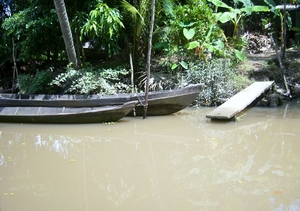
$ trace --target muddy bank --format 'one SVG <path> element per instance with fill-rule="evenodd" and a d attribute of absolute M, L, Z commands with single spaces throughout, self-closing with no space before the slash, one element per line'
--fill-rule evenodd
<path fill-rule="evenodd" d="M 255 81 L 275 81 L 275 92 L 287 99 L 288 98 L 296 98 L 300 96 L 300 49 L 291 48 L 286 50 L 286 57 L 283 62 L 283 68 L 280 67 L 278 59 L 275 50 L 271 49 L 266 50 L 266 51 L 254 54 L 249 53 L 247 60 L 243 63 L 241 68 L 248 68 L 248 77 Z"/>

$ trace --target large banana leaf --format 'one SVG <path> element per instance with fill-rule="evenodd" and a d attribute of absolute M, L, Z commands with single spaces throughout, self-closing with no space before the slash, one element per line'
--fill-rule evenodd
<path fill-rule="evenodd" d="M 207 0 L 210 2 L 214 4 L 215 6 L 229 9 L 230 10 L 233 8 L 229 6 L 223 2 L 219 0 Z"/>
<path fill-rule="evenodd" d="M 248 13 L 246 14 L 251 14 L 253 12 L 267 12 L 269 11 L 269 7 L 265 6 L 247 6 L 249 7 L 241 8 L 241 11 Z"/>
<path fill-rule="evenodd" d="M 233 12 L 218 12 L 220 13 L 216 13 L 216 19 L 222 23 L 225 23 L 234 19 L 236 19 L 237 15 L 237 13 Z"/>

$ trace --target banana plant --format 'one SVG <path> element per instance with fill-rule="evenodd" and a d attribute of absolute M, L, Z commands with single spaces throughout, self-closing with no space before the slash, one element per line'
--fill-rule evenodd
<path fill-rule="evenodd" d="M 264 0 L 265 3 L 270 7 L 270 11 L 272 11 L 273 12 L 275 16 L 279 16 L 280 20 L 281 28 L 281 54 L 280 52 L 281 59 L 282 61 L 285 57 L 286 45 L 286 35 L 287 27 L 292 30 L 297 32 L 297 28 L 296 30 L 292 28 L 292 21 L 290 16 L 288 12 L 287 11 L 287 0 L 285 0 L 283 1 L 283 5 L 276 5 L 276 3 L 272 0 Z M 292 1 L 291 3 L 297 3 Z"/>
<path fill-rule="evenodd" d="M 199 55 L 199 57 L 203 59 L 206 63 L 207 61 L 207 57 L 206 59 L 205 51 L 216 53 L 219 55 L 225 56 L 224 45 L 224 43 L 220 41 L 216 43 L 212 44 L 211 39 L 210 41 L 212 30 L 213 30 L 213 26 L 211 25 L 208 30 L 208 32 L 205 37 L 204 42 L 200 42 L 197 40 L 193 40 L 195 33 L 195 29 L 193 28 L 189 29 L 185 28 L 183 30 L 183 34 L 187 40 L 191 40 L 186 46 L 188 50 L 198 49 L 196 50 Z M 185 68 L 184 65 L 180 64 Z"/>
<path fill-rule="evenodd" d="M 243 8 L 234 8 L 226 4 L 220 0 L 207 0 L 210 2 L 215 5 L 215 9 L 216 15 L 217 20 L 221 22 L 222 23 L 232 22 L 234 26 L 233 37 L 236 37 L 238 34 L 238 30 L 240 26 L 240 22 L 242 21 L 242 18 L 256 12 L 267 12 L 269 11 L 269 7 L 265 6 L 253 5 L 246 5 L 245 3 Z M 223 8 L 228 9 L 228 11 L 222 12 L 217 12 L 217 11 L 219 7 Z"/>

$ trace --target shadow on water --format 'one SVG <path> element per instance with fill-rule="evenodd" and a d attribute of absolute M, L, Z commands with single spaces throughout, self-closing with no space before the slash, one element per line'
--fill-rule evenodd
<path fill-rule="evenodd" d="M 273 109 L 267 108 L 253 108 L 245 111 L 239 121 L 223 122 L 211 121 L 204 116 L 213 108 L 189 108 L 170 116 L 158 117 L 150 117 L 146 120 L 128 117 L 116 123 L 104 124 L 69 125 L 46 125 L 0 124 L 0 210 L 137 210 L 300 210 L 300 159 L 299 146 L 300 107 L 297 101 L 282 107 Z"/>

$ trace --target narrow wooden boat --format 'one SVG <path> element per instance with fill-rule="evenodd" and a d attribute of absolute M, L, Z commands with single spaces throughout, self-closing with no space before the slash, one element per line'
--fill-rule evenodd
<path fill-rule="evenodd" d="M 119 120 L 125 116 L 131 111 L 132 111 L 137 103 L 137 101 L 131 101 L 121 105 L 110 106 L 94 107 L 83 107 L 79 108 L 67 107 L 0 107 L 0 122 L 15 123 L 38 123 L 61 124 L 70 124 L 93 123 L 110 122 L 114 122 Z"/>
<path fill-rule="evenodd" d="M 200 92 L 201 91 L 197 91 L 193 91 L 180 93 L 171 91 L 167 94 L 166 91 L 162 91 L 162 93 L 157 93 L 150 95 L 149 96 L 148 103 L 147 116 L 159 116 L 172 114 L 177 112 L 187 107 L 196 99 Z M 133 111 L 129 113 L 129 116 L 143 116 L 144 110 L 144 100 L 143 96 L 138 95 L 138 96 L 133 97 L 130 99 L 139 100 L 139 103 L 138 103 Z"/>
<path fill-rule="evenodd" d="M 141 116 L 143 112 L 144 93 L 136 93 L 132 94 L 101 95 L 29 95 L 7 94 L 0 94 L 0 106 L 35 107 L 95 107 L 111 105 L 120 105 L 126 102 L 133 101 L 139 101 L 136 107 L 136 115 Z M 203 89 L 204 85 L 202 84 L 194 84 L 183 88 L 171 90 L 149 92 L 148 99 L 148 110 L 147 115 L 151 116 L 160 115 L 167 115 L 178 111 L 188 106 L 193 102 Z M 133 111 L 129 114 L 133 115 Z"/>

